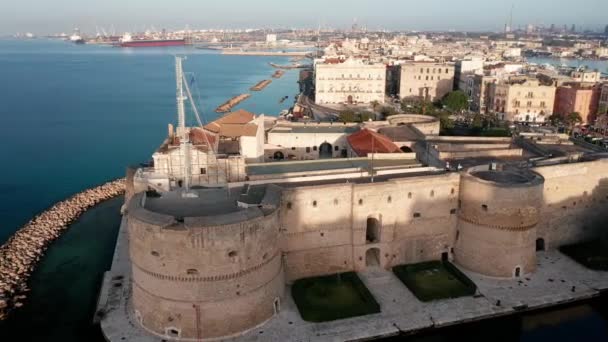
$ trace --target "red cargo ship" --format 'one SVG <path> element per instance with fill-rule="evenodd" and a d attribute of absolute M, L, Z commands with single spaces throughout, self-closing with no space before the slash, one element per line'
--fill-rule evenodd
<path fill-rule="evenodd" d="M 125 34 L 118 44 L 118 46 L 123 47 L 156 47 L 177 46 L 181 46 L 186 45 L 186 40 L 184 39 L 132 39 L 131 35 Z"/>

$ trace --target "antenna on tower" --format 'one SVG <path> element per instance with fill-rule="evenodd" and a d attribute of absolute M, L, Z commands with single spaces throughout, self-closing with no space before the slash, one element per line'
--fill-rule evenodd
<path fill-rule="evenodd" d="M 512 4 L 510 13 L 509 26 L 510 30 L 512 30 L 513 26 L 513 18 L 514 4 Z"/>
<path fill-rule="evenodd" d="M 185 115 L 185 102 L 186 98 L 184 91 L 184 80 L 182 64 L 184 57 L 177 56 L 175 57 L 176 65 L 176 94 L 178 127 L 177 128 L 177 133 L 180 143 L 180 151 L 183 157 L 182 170 L 184 192 L 182 194 L 183 197 L 192 197 L 196 196 L 195 194 L 190 192 L 191 180 L 192 176 L 191 171 L 191 163 L 190 159 L 191 147 L 191 143 L 189 139 L 189 133 L 186 128 Z"/>

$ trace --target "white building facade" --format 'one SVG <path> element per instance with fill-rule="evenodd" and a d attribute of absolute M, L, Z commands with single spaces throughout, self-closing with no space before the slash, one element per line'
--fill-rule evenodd
<path fill-rule="evenodd" d="M 369 63 L 356 59 L 347 59 L 342 62 L 320 62 L 315 64 L 315 102 L 319 104 L 368 104 L 374 101 L 384 103 L 386 84 L 386 66 L 383 64 L 375 64 Z"/>

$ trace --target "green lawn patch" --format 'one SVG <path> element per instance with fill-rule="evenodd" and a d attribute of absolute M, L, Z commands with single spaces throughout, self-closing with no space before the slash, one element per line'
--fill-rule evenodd
<path fill-rule="evenodd" d="M 466 296 L 471 296 L 475 294 L 477 288 L 475 284 L 459 270 L 449 262 L 437 261 L 432 261 L 415 264 L 397 266 L 392 269 L 396 275 L 418 299 L 424 302 Z"/>
<path fill-rule="evenodd" d="M 584 242 L 560 247 L 559 250 L 577 262 L 590 269 L 601 271 L 608 271 L 608 241 L 601 239 Z"/>
<path fill-rule="evenodd" d="M 301 279 L 296 281 L 292 287 L 292 296 L 303 319 L 312 322 L 324 322 L 381 312 L 380 307 L 372 295 L 354 271 L 335 275 Z"/>

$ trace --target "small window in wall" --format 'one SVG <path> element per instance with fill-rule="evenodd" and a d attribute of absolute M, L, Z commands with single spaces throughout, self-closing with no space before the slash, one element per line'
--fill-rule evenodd
<path fill-rule="evenodd" d="M 315 207 L 316 209 L 317 205 L 317 201 L 315 201 L 317 200 L 313 201 L 313 207 Z"/>
<path fill-rule="evenodd" d="M 458 241 L 460 233 L 459 230 L 457 230 L 455 240 Z"/>
<path fill-rule="evenodd" d="M 338 205 L 339 203 L 338 199 L 334 199 L 334 205 Z"/>
<path fill-rule="evenodd" d="M 230 251 L 228 254 L 229 257 L 232 258 L 236 257 L 237 256 L 237 252 L 235 251 Z"/>
<path fill-rule="evenodd" d="M 408 194 L 408 199 L 411 199 L 412 198 L 412 194 L 410 191 Z"/>
<path fill-rule="evenodd" d="M 452 196 L 455 192 L 455 190 L 453 187 L 451 190 L 451 191 Z"/>
<path fill-rule="evenodd" d="M 544 251 L 545 249 L 545 242 L 543 238 L 538 238 L 536 241 L 536 251 Z"/>
<path fill-rule="evenodd" d="M 415 218 L 417 218 L 421 217 L 421 214 L 417 212 L 413 214 L 414 219 Z"/>
<path fill-rule="evenodd" d="M 151 255 L 157 257 L 159 256 L 159 253 L 156 251 L 151 251 Z"/>
<path fill-rule="evenodd" d="M 207 174 L 206 168 L 200 168 L 200 174 L 203 175 Z"/>
<path fill-rule="evenodd" d="M 449 260 L 448 253 L 449 252 L 444 252 L 441 254 L 441 258 L 443 262 L 447 262 Z"/>
<path fill-rule="evenodd" d="M 317 146 L 313 146 L 313 151 L 317 151 L 318 147 L 317 149 Z"/>
<path fill-rule="evenodd" d="M 488 206 L 485 204 L 484 204 L 480 207 L 482 207 L 482 210 L 487 211 L 488 210 Z"/>
<path fill-rule="evenodd" d="M 286 209 L 291 209 L 292 207 L 292 203 L 291 202 L 287 202 L 286 207 L 288 208 Z"/>
<path fill-rule="evenodd" d="M 434 197 L 435 193 L 434 190 L 431 190 L 430 195 L 430 197 Z"/>
<path fill-rule="evenodd" d="M 453 208 L 453 209 L 450 210 L 450 214 L 454 215 L 454 213 L 455 215 L 457 210 Z"/>
<path fill-rule="evenodd" d="M 339 149 L 339 146 L 335 146 L 334 149 L 335 151 L 339 151 L 340 147 Z"/>
<path fill-rule="evenodd" d="M 176 328 L 170 327 L 171 328 L 166 328 L 165 333 L 167 336 L 172 337 L 180 337 L 181 332 L 180 331 L 180 330 Z"/>
<path fill-rule="evenodd" d="M 296 148 L 294 147 L 292 147 L 291 150 L 296 150 Z"/>
<path fill-rule="evenodd" d="M 187 272 L 188 275 L 198 275 L 198 270 L 196 269 L 188 269 Z"/>
<path fill-rule="evenodd" d="M 392 201 L 392 197 L 390 196 L 388 196 L 387 201 L 389 203 L 393 202 Z"/>
<path fill-rule="evenodd" d="M 360 198 L 358 202 L 360 206 L 361 205 L 363 204 L 363 200 L 361 199 Z"/>
<path fill-rule="evenodd" d="M 306 153 L 310 153 L 311 150 L 310 147 L 306 147 Z"/>
<path fill-rule="evenodd" d="M 514 276 L 517 278 L 521 276 L 521 269 L 520 267 L 516 267 L 514 272 Z"/>

